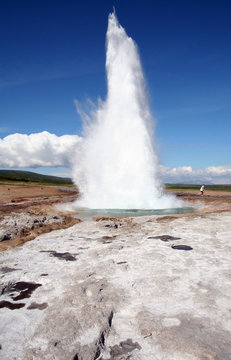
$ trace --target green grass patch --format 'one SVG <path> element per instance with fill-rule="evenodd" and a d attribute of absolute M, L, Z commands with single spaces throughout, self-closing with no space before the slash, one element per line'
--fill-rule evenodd
<path fill-rule="evenodd" d="M 12 170 L 0 170 L 0 181 L 5 182 L 9 181 L 12 182 L 21 182 L 30 183 L 41 184 L 60 185 L 73 185 L 71 178 L 67 178 L 52 176 L 39 174 L 32 172 L 28 171 Z"/>
<path fill-rule="evenodd" d="M 165 188 L 171 190 L 196 190 L 200 191 L 200 188 L 202 184 L 165 184 Z M 222 185 L 206 185 L 205 188 L 205 192 L 206 190 L 221 191 L 231 191 L 231 185 L 224 185 L 220 184 Z"/>

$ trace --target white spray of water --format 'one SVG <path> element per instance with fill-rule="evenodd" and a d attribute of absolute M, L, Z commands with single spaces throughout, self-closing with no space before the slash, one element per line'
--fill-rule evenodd
<path fill-rule="evenodd" d="M 162 186 L 157 176 L 158 166 L 152 142 L 152 117 L 148 105 L 144 79 L 137 49 L 135 44 L 118 22 L 113 12 L 109 17 L 107 36 L 107 45 L 106 64 L 108 88 L 107 98 L 91 116 L 90 122 L 85 130 L 85 136 L 77 152 L 73 173 L 73 178 L 81 193 L 81 198 L 76 202 L 76 206 L 94 209 L 161 209 L 181 206 L 174 197 L 163 195 Z"/>

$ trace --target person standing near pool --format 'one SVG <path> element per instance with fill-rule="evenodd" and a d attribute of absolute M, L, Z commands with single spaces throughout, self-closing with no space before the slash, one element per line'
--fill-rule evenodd
<path fill-rule="evenodd" d="M 204 191 L 205 184 L 203 184 L 200 189 L 201 195 L 203 195 Z"/>

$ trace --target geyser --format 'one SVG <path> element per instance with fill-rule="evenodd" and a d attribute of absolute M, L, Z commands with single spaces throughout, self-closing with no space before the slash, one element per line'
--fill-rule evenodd
<path fill-rule="evenodd" d="M 157 209 L 181 207 L 182 203 L 172 196 L 163 195 L 163 187 L 158 177 L 158 163 L 153 144 L 152 118 L 148 104 L 144 78 L 137 48 L 132 38 L 128 37 L 124 29 L 118 22 L 114 12 L 109 16 L 107 36 L 106 66 L 108 90 L 106 101 L 99 104 L 98 109 L 89 115 L 87 124 L 85 124 L 83 140 L 78 148 L 73 169 L 73 178 L 80 191 L 81 197 L 76 203 L 77 206 L 92 209 Z"/>

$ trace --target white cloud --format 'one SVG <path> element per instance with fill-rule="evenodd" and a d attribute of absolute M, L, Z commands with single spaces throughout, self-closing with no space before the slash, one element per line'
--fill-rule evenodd
<path fill-rule="evenodd" d="M 44 167 L 60 167 L 58 166 L 70 167 L 71 161 L 72 161 L 77 144 L 81 141 L 81 137 L 74 135 L 69 135 L 57 136 L 46 131 L 32 134 L 29 135 L 16 133 L 8 136 L 0 140 L 0 168 L 24 168 L 31 167 L 29 168 Z"/>
<path fill-rule="evenodd" d="M 36 133 L 28 135 L 24 134 L 12 134 L 0 140 L 0 168 L 27 168 L 50 167 L 60 167 L 71 168 L 72 163 L 75 158 L 75 153 L 82 138 L 76 135 L 69 135 L 57 136 L 46 131 L 40 133 Z M 211 166 L 204 169 L 194 169 L 190 166 L 186 166 L 170 168 L 160 165 L 159 172 L 164 183 L 202 183 L 227 184 L 231 184 L 231 165 L 223 166 Z M 64 174 L 57 171 L 55 175 L 70 176 L 66 169 Z"/>
<path fill-rule="evenodd" d="M 192 167 L 188 166 L 179 167 L 175 168 L 171 168 L 160 165 L 160 173 L 161 177 L 165 183 L 198 183 L 196 184 L 204 183 L 211 184 L 209 183 L 218 184 L 231 184 L 231 165 L 221 166 L 211 166 L 204 169 L 193 169 Z"/>

